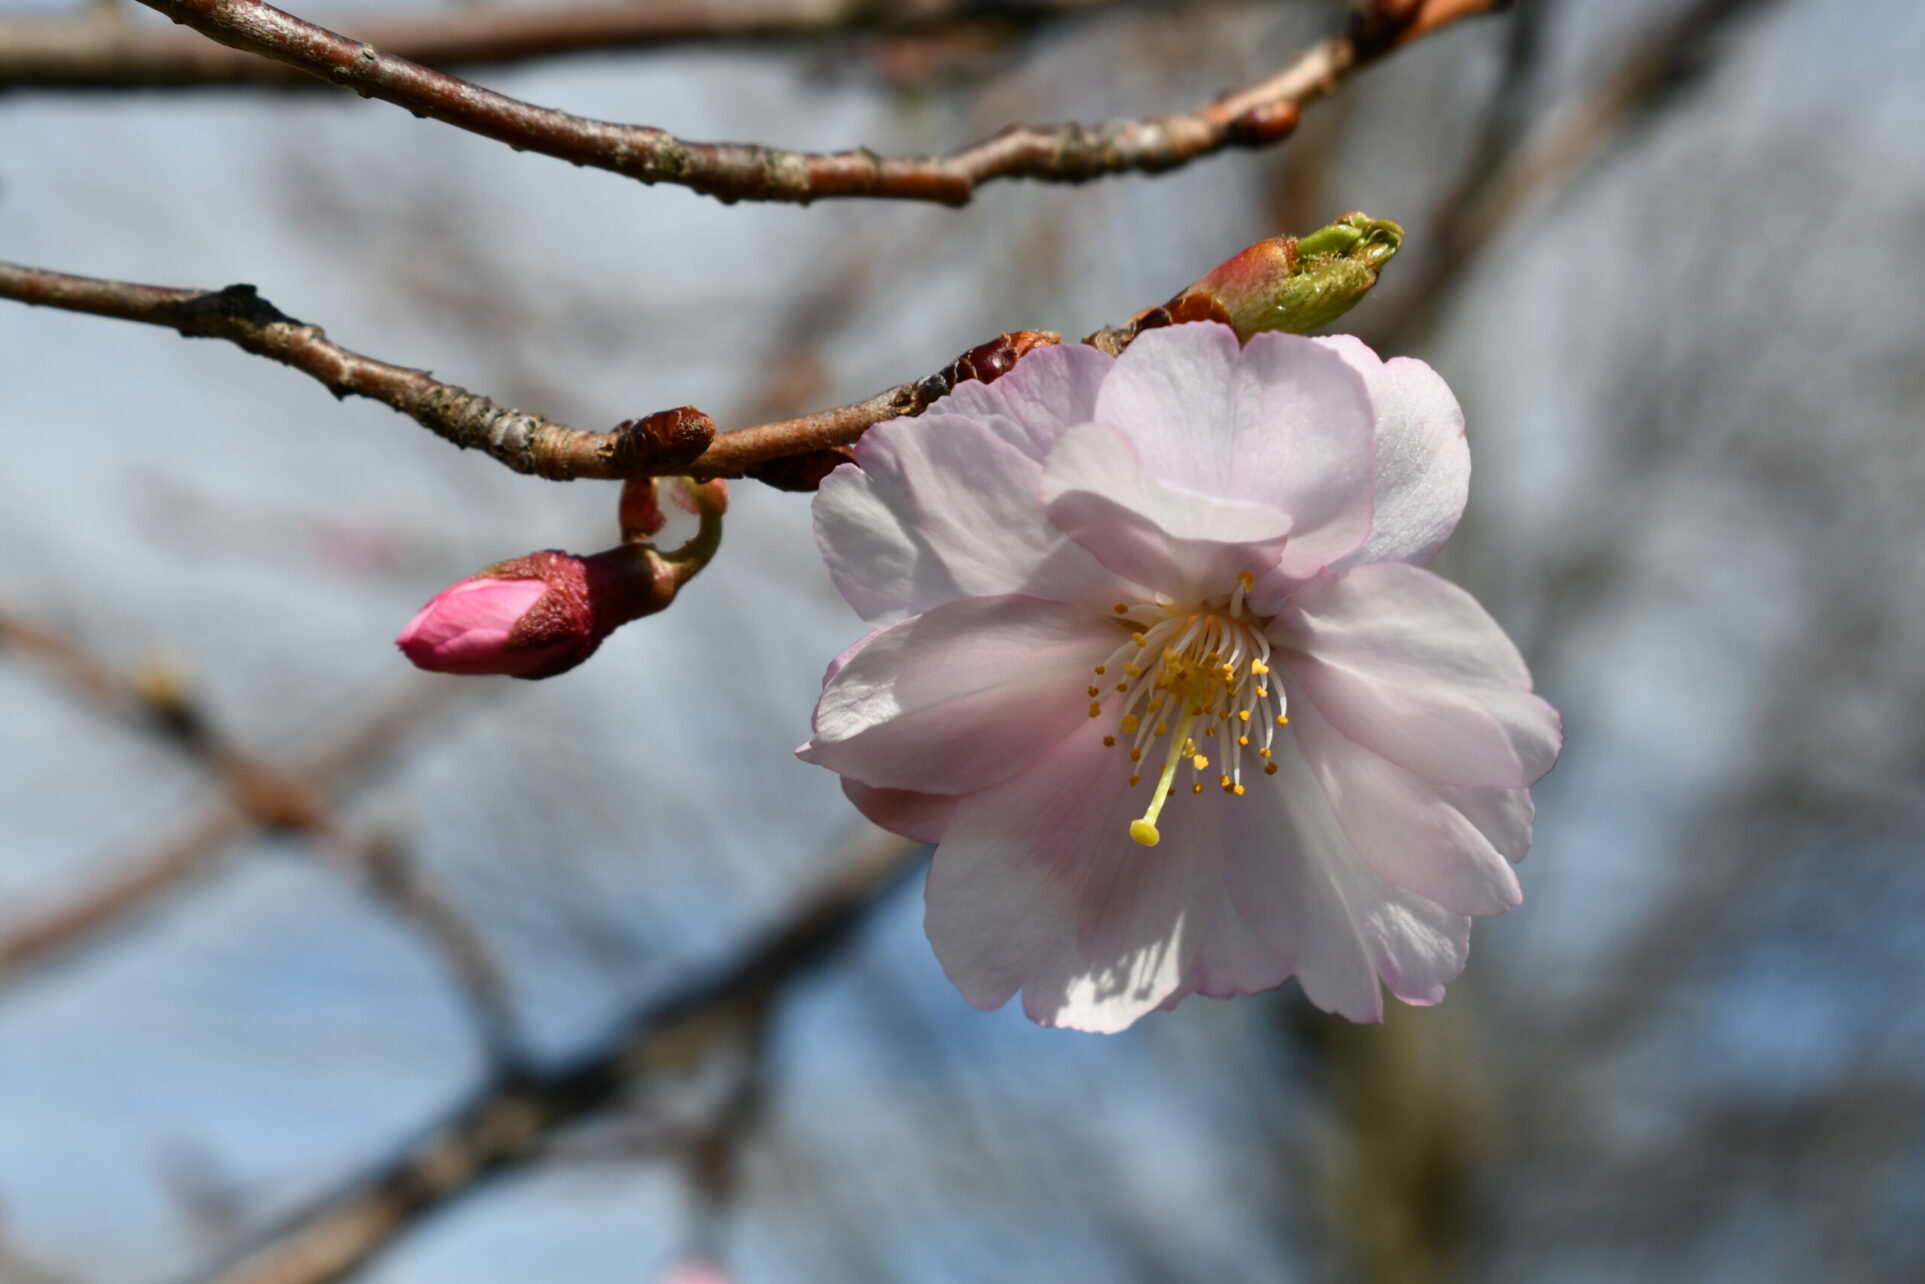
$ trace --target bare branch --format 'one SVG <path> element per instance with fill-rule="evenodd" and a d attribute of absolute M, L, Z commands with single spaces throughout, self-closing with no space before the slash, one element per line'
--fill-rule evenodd
<path fill-rule="evenodd" d="M 508 407 L 420 371 L 362 356 L 328 340 L 321 329 L 286 316 L 246 284 L 206 291 L 107 281 L 0 262 L 0 298 L 172 328 L 187 337 L 217 337 L 314 377 L 338 397 L 361 396 L 386 403 L 461 448 L 477 448 L 515 471 L 560 480 L 686 473 L 705 478 L 751 476 L 782 488 L 806 489 L 840 457 L 824 453 L 853 443 L 869 426 L 886 419 L 919 413 L 961 379 L 992 377 L 1032 348 L 1059 341 L 1051 332 L 1021 331 L 1006 334 L 970 350 L 934 376 L 892 388 L 855 404 L 733 432 L 716 440 L 712 421 L 692 408 L 656 412 L 607 432 L 586 432 Z"/>
<path fill-rule="evenodd" d="M 1519 130 L 1520 106 L 1500 100 L 1494 106 L 1498 113 L 1436 217 L 1431 252 L 1362 328 L 1365 339 L 1380 349 L 1397 349 L 1439 316 L 1453 289 L 1501 236 L 1552 194 L 1566 188 L 1611 153 L 1627 132 L 1673 103 L 1713 65 L 1709 53 L 1733 24 L 1760 14 L 1781 0 L 1692 0 L 1648 29 L 1590 91 L 1525 134 Z M 1534 32 L 1535 12 L 1529 9 L 1514 18 L 1514 39 L 1527 42 Z M 1532 52 L 1525 48 L 1517 57 L 1528 60 Z"/>
<path fill-rule="evenodd" d="M 57 961 L 158 904 L 161 898 L 214 871 L 235 843 L 268 830 L 321 824 L 320 799 L 377 771 L 389 756 L 458 700 L 474 695 L 474 685 L 453 681 L 432 681 L 415 685 L 325 747 L 275 774 L 273 778 L 300 782 L 293 792 L 278 801 L 265 792 L 227 793 L 183 834 L 139 859 L 120 865 L 90 886 L 0 935 L 0 979 Z"/>
<path fill-rule="evenodd" d="M 1019 31 L 1099 9 L 1142 5 L 1146 0 L 1000 0 L 992 6 L 961 0 L 900 13 L 864 0 L 776 0 L 718 5 L 709 0 L 587 3 L 563 7 L 516 9 L 469 5 L 438 14 L 403 18 L 347 19 L 348 35 L 406 60 L 436 67 L 492 65 L 586 52 L 727 43 L 761 45 L 799 43 L 845 33 L 942 37 L 965 31 Z M 77 19 L 0 19 L 0 87 L 78 90 L 231 86 L 310 89 L 321 83 L 293 66 L 211 43 L 192 32 L 154 31 L 127 22 L 112 11 L 93 11 Z"/>
<path fill-rule="evenodd" d="M 672 412 L 626 423 L 609 432 L 584 432 L 511 408 L 457 386 L 437 381 L 426 371 L 397 366 L 358 354 L 328 340 L 321 328 L 287 317 L 245 283 L 211 291 L 131 284 L 65 274 L 0 262 L 0 298 L 172 328 L 185 336 L 219 338 L 312 376 L 339 398 L 357 396 L 382 401 L 459 447 L 479 449 L 515 471 L 561 480 L 583 477 L 619 478 L 677 471 L 702 451 L 714 429 L 702 416 L 691 418 Z"/>
<path fill-rule="evenodd" d="M 1232 146 L 1259 147 L 1279 142 L 1294 130 L 1302 106 L 1333 91 L 1347 75 L 1400 43 L 1496 5 L 1496 0 L 1373 0 L 1340 35 L 1324 39 L 1275 76 L 1193 111 L 1155 118 L 1050 127 L 1018 126 L 947 155 L 888 159 L 863 148 L 835 153 L 800 153 L 751 144 L 690 142 L 651 127 L 593 120 L 522 102 L 318 26 L 258 0 L 141 0 L 150 7 L 227 46 L 274 59 L 362 94 L 523 149 L 653 183 L 673 183 L 727 200 L 800 202 L 839 197 L 871 197 L 962 205 L 986 181 L 1019 177 L 1048 182 L 1079 182 L 1126 171 L 1162 172 Z"/>
<path fill-rule="evenodd" d="M 916 845 L 874 831 L 842 857 L 825 884 L 803 897 L 785 918 L 748 946 L 735 962 L 629 1014 L 590 1050 L 560 1067 L 493 1079 L 378 1169 L 268 1233 L 266 1244 L 198 1277 L 207 1284 L 318 1284 L 338 1280 L 363 1266 L 420 1219 L 485 1183 L 535 1159 L 556 1131 L 616 1104 L 629 1084 L 706 1029 L 756 1014 L 787 983 L 818 965 L 848 940 L 888 889 L 911 869 Z"/>

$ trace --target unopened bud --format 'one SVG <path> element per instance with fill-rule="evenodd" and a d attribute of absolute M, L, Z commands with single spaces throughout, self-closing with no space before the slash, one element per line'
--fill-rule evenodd
<path fill-rule="evenodd" d="M 666 607 L 684 576 L 645 547 L 627 545 L 585 558 L 550 549 L 496 564 L 442 591 L 427 603 L 397 638 L 397 645 L 417 667 L 430 671 L 470 675 L 493 674 L 529 679 L 553 677 L 585 661 L 617 626 Z"/>
<path fill-rule="evenodd" d="M 1144 330 L 1193 321 L 1216 321 L 1231 325 L 1242 342 L 1265 330 L 1307 334 L 1340 318 L 1375 285 L 1380 269 L 1400 250 L 1403 233 L 1400 225 L 1355 211 L 1304 237 L 1276 237 L 1257 243 L 1222 264 L 1163 305 L 1140 314 L 1128 324 L 1090 336 L 1086 341 L 1115 353 Z"/>

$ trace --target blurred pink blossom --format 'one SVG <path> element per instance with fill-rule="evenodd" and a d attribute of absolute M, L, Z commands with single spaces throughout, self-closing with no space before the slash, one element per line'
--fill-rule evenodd
<path fill-rule="evenodd" d="M 1019 992 L 1037 1022 L 1111 1032 L 1195 992 L 1216 998 L 1273 988 L 1295 974 L 1311 1002 L 1360 1022 L 1382 1019 L 1382 985 L 1409 1004 L 1434 1004 L 1466 964 L 1471 916 L 1501 913 L 1522 900 L 1512 867 L 1528 849 L 1533 813 L 1528 789 L 1556 760 L 1562 731 L 1509 639 L 1469 594 L 1424 570 L 1462 514 L 1470 469 L 1460 407 L 1436 372 L 1414 359 L 1381 360 L 1357 339 L 1260 334 L 1241 348 L 1231 329 L 1210 322 L 1147 332 L 1117 359 L 1080 344 L 1036 351 L 995 384 L 965 383 L 920 418 L 878 425 L 822 487 L 815 505 L 818 539 L 837 587 L 874 630 L 831 663 L 804 758 L 840 772 L 850 798 L 878 824 L 939 845 L 926 888 L 926 930 L 946 971 L 971 1004 L 994 1008 Z"/>

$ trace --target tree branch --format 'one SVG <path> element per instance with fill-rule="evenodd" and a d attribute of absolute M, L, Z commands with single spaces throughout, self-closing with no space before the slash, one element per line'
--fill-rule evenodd
<path fill-rule="evenodd" d="M 838 459 L 823 453 L 853 443 L 869 426 L 886 419 L 919 413 L 961 379 L 992 377 L 1032 348 L 1059 341 L 1050 332 L 1015 331 L 972 349 L 936 375 L 890 389 L 855 404 L 715 436 L 713 422 L 693 408 L 656 412 L 607 432 L 586 432 L 511 408 L 417 370 L 363 356 L 330 341 L 321 329 L 286 316 L 246 284 L 208 291 L 114 282 L 0 262 L 0 298 L 171 328 L 188 337 L 219 338 L 312 376 L 340 398 L 357 396 L 380 401 L 407 415 L 458 447 L 479 449 L 515 471 L 558 480 L 607 479 L 686 473 L 705 478 L 750 476 L 779 487 L 806 489 Z"/>
<path fill-rule="evenodd" d="M 64 274 L 0 262 L 0 298 L 172 328 L 187 337 L 219 338 L 312 376 L 339 398 L 357 396 L 384 402 L 459 447 L 479 449 L 515 471 L 561 480 L 580 477 L 621 478 L 677 471 L 701 452 L 714 430 L 705 417 L 670 412 L 626 423 L 609 432 L 584 432 L 511 408 L 457 386 L 437 381 L 426 371 L 398 366 L 358 354 L 328 340 L 321 328 L 287 317 L 245 283 L 211 291 L 142 285 Z"/>
<path fill-rule="evenodd" d="M 940 37 L 968 30 L 1021 30 L 1100 9 L 1142 5 L 1146 0 L 955 0 L 901 14 L 867 0 L 776 0 L 718 5 L 710 0 L 631 0 L 627 3 L 584 3 L 565 7 L 517 9 L 469 5 L 426 17 L 348 19 L 349 36 L 407 60 L 435 67 L 491 65 L 586 52 L 709 44 L 774 44 L 804 42 L 845 33 Z M 293 89 L 316 88 L 319 82 L 295 67 L 209 42 L 195 33 L 151 30 L 127 22 L 113 11 L 95 11 L 77 19 L 0 19 L 0 87 L 78 90 L 246 86 Z"/>
<path fill-rule="evenodd" d="M 435 681 L 411 687 L 405 694 L 383 706 L 332 743 L 275 775 L 301 783 L 284 810 L 265 794 L 250 795 L 261 807 L 237 799 L 231 791 L 175 840 L 113 870 L 76 894 L 0 934 L 0 979 L 10 979 L 31 969 L 50 965 L 119 927 L 197 878 L 212 872 L 232 845 L 273 828 L 299 828 L 326 795 L 363 778 L 455 701 L 474 695 L 476 685 L 454 681 Z"/>
<path fill-rule="evenodd" d="M 703 1031 L 758 1011 L 785 985 L 819 965 L 848 940 L 892 886 L 914 868 L 915 844 L 874 831 L 846 854 L 822 886 L 801 898 L 786 917 L 746 947 L 736 961 L 628 1014 L 595 1046 L 565 1064 L 516 1076 L 499 1074 L 386 1163 L 266 1234 L 266 1243 L 197 1277 L 206 1284 L 319 1284 L 340 1279 L 363 1266 L 419 1219 L 538 1157 L 556 1132 L 617 1103 L 628 1084 Z"/>
<path fill-rule="evenodd" d="M 522 149 L 653 183 L 672 183 L 724 199 L 805 203 L 833 197 L 869 197 L 964 205 L 983 182 L 1018 177 L 1050 182 L 1079 182 L 1126 171 L 1162 172 L 1231 146 L 1260 147 L 1280 141 L 1294 130 L 1302 106 L 1333 91 L 1348 74 L 1409 39 L 1495 6 L 1497 0 L 1372 0 L 1343 33 L 1323 40 L 1278 74 L 1193 111 L 1158 118 L 1112 120 L 1095 126 L 1013 127 L 991 138 L 945 155 L 887 159 L 865 149 L 831 153 L 801 153 L 748 144 L 691 142 L 651 127 L 593 120 L 522 102 L 320 27 L 258 0 L 141 0 L 150 7 L 226 46 L 265 56 L 360 93 Z"/>

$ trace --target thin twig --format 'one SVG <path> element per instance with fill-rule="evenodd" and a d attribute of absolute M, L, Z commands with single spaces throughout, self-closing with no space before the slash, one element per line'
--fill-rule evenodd
<path fill-rule="evenodd" d="M 219 338 L 312 376 L 339 398 L 357 396 L 382 401 L 459 447 L 479 449 L 518 472 L 565 480 L 580 477 L 620 478 L 681 469 L 707 442 L 712 425 L 703 433 L 687 421 L 665 424 L 654 419 L 625 424 L 609 432 L 584 432 L 511 408 L 457 386 L 437 381 L 427 372 L 369 358 L 329 341 L 322 329 L 287 316 L 245 284 L 214 291 L 142 285 L 71 275 L 0 262 L 0 298 L 172 328 L 187 337 Z"/>
<path fill-rule="evenodd" d="M 839 197 L 887 198 L 961 205 L 986 181 L 1019 177 L 1051 182 L 1079 182 L 1126 171 L 1161 172 L 1232 146 L 1261 147 L 1289 136 L 1304 105 L 1331 92 L 1350 73 L 1407 40 L 1495 6 L 1495 0 L 1373 0 L 1342 33 L 1319 42 L 1277 75 L 1192 111 L 1157 118 L 1112 120 L 1098 125 L 1014 126 L 991 138 L 945 155 L 888 159 L 864 148 L 836 153 L 802 153 L 749 144 L 690 142 L 656 128 L 592 120 L 514 99 L 330 31 L 258 0 L 141 0 L 150 7 L 226 46 L 269 57 L 360 93 L 527 151 L 607 170 L 648 183 L 672 183 L 724 199 L 797 202 Z"/>
<path fill-rule="evenodd" d="M 375 893 L 385 905 L 418 930 L 457 981 L 490 1056 L 506 1060 L 519 1054 L 506 978 L 485 939 L 430 876 L 389 843 L 354 833 L 332 812 L 321 789 L 304 772 L 282 769 L 243 752 L 213 722 L 180 676 L 161 666 L 130 677 L 71 639 L 0 610 L 0 652 L 12 648 L 40 661 L 70 690 L 120 720 L 159 738 L 223 782 L 234 814 L 204 825 L 196 843 L 169 849 L 160 860 L 135 865 L 131 882 L 125 873 L 0 941 L 0 977 L 11 973 L 31 958 L 43 962 L 50 948 L 78 944 L 77 929 L 91 935 L 192 871 L 208 854 L 252 828 L 303 834 L 328 862 Z"/>
<path fill-rule="evenodd" d="M 353 352 L 327 339 L 321 328 L 287 317 L 247 284 L 208 291 L 114 282 L 0 262 L 0 298 L 171 328 L 188 337 L 217 337 L 314 377 L 338 397 L 359 396 L 387 403 L 458 447 L 478 449 L 517 472 L 561 480 L 687 473 L 706 478 L 752 476 L 775 485 L 807 488 L 810 473 L 824 470 L 823 452 L 852 444 L 869 426 L 886 419 L 919 413 L 960 379 L 980 378 L 1040 344 L 1056 342 L 1053 333 L 1016 331 L 980 345 L 938 373 L 917 382 L 901 384 L 858 403 L 715 436 L 712 422 L 691 408 L 657 412 L 603 433 L 584 431 L 511 408 L 415 369 L 398 366 Z"/>
<path fill-rule="evenodd" d="M 392 862 L 378 847 L 350 838 L 330 817 L 324 799 L 378 769 L 388 756 L 456 701 L 473 695 L 473 684 L 434 680 L 413 686 L 320 750 L 279 771 L 256 766 L 230 779 L 222 798 L 175 839 L 113 869 L 98 880 L 0 934 L 0 979 L 11 979 L 55 963 L 158 906 L 163 898 L 212 873 L 242 840 L 277 828 L 315 835 L 335 858 L 344 858 L 427 929 L 471 994 L 492 995 L 485 1003 L 500 1007 L 499 973 L 468 931 L 450 930 L 439 908 L 423 913 L 421 883 L 398 878 Z M 90 690 L 103 693 L 118 707 L 136 707 L 142 698 L 122 695 L 118 677 L 68 651 L 60 662 L 68 675 L 80 674 Z M 175 742 L 199 757 L 208 738 L 176 738 Z M 15 621 L 6 632 L 15 643 L 24 635 Z M 232 756 L 205 759 L 229 769 Z M 179 723 L 179 719 L 162 719 L 163 730 Z M 36 630 L 42 644 L 52 635 Z"/>
<path fill-rule="evenodd" d="M 782 987 L 827 959 L 853 934 L 896 881 L 913 869 L 914 844 L 874 832 L 859 842 L 834 866 L 827 883 L 803 897 L 781 921 L 748 945 L 733 963 L 634 1009 L 589 1050 L 563 1065 L 518 1075 L 498 1075 L 380 1167 L 264 1234 L 262 1243 L 194 1278 L 207 1284 L 326 1284 L 361 1268 L 420 1219 L 489 1181 L 538 1157 L 556 1131 L 618 1103 L 629 1084 L 693 1039 L 764 1007 Z"/>
<path fill-rule="evenodd" d="M 1145 4 L 1147 0 L 1000 0 L 992 6 L 961 0 L 899 12 L 867 0 L 777 0 L 719 5 L 710 0 L 630 0 L 626 3 L 587 3 L 551 8 L 469 6 L 423 17 L 344 19 L 350 37 L 411 61 L 434 67 L 497 65 L 537 58 L 602 51 L 670 48 L 698 44 L 767 45 L 807 42 L 845 33 L 872 33 L 894 37 L 943 37 L 965 31 L 1018 31 L 1101 9 Z M 321 82 L 291 66 L 209 42 L 195 33 L 155 30 L 127 22 L 118 12 L 97 10 L 75 19 L 0 19 L 0 88 L 84 90 L 247 86 L 283 89 L 316 88 Z"/>
<path fill-rule="evenodd" d="M 1515 117 L 1493 119 L 1436 220 L 1430 251 L 1360 326 L 1364 338 L 1380 349 L 1400 349 L 1441 315 L 1451 293 L 1489 249 L 1524 216 L 1602 161 L 1627 133 L 1696 84 L 1712 64 L 1709 54 L 1734 23 L 1760 14 L 1781 0 L 1695 0 L 1652 26 L 1602 78 L 1596 88 L 1520 137 Z M 1520 15 L 1519 39 L 1528 40 L 1533 33 L 1530 16 Z"/>

